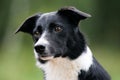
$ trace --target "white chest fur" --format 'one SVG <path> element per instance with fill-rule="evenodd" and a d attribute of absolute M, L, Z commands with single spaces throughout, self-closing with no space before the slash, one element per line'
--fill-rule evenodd
<path fill-rule="evenodd" d="M 77 58 L 78 59 L 72 60 L 72 61 L 67 58 L 60 58 L 62 57 L 56 58 L 51 60 L 45 64 L 41 64 L 38 62 L 37 61 L 37 66 L 41 68 L 45 71 L 45 76 L 46 80 L 78 80 L 78 72 L 80 75 L 80 70 L 85 70 L 85 71 L 89 70 L 90 65 L 91 67 L 92 61 L 92 54 L 89 48 L 87 46 L 87 50 L 83 53 L 82 54 L 82 55 Z"/>
<path fill-rule="evenodd" d="M 77 80 L 78 73 L 79 71 L 79 67 L 81 67 L 77 65 L 75 66 L 76 65 L 69 60 L 65 58 L 66 59 L 61 58 L 57 58 L 46 65 L 50 66 L 48 69 L 47 67 L 45 71 L 47 72 L 45 72 L 46 76 L 46 80 Z"/>

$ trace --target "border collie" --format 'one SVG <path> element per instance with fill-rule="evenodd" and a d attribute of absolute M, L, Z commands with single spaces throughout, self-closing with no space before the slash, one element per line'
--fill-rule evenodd
<path fill-rule="evenodd" d="M 36 61 L 37 66 L 43 70 L 45 76 L 45 80 L 110 80 L 110 76 L 108 74 L 103 68 L 96 60 L 92 54 L 92 53 L 87 44 L 83 35 L 80 31 L 78 25 L 80 21 L 90 17 L 90 15 L 86 13 L 80 11 L 73 7 L 66 7 L 62 8 L 57 11 L 46 13 L 40 13 L 33 16 L 27 19 L 23 24 L 16 32 L 17 34 L 19 31 L 27 33 L 31 35 L 34 41 L 34 50 Z"/>

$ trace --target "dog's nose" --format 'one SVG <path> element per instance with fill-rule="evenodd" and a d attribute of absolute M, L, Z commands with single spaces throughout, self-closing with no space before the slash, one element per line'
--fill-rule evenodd
<path fill-rule="evenodd" d="M 43 53 L 45 50 L 45 46 L 41 45 L 36 46 L 34 47 L 36 51 L 36 52 L 41 53 Z"/>

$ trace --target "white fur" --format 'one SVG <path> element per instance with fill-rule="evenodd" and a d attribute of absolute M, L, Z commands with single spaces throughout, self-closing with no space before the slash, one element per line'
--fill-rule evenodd
<path fill-rule="evenodd" d="M 37 66 L 41 68 L 45 71 L 45 76 L 46 80 L 78 80 L 78 72 L 79 74 L 81 69 L 82 70 L 88 71 L 90 67 L 91 66 L 93 61 L 92 60 L 92 54 L 89 48 L 87 46 L 86 51 L 83 52 L 77 59 L 73 60 L 70 60 L 67 58 L 58 57 L 60 58 L 54 58 L 50 60 L 46 63 L 45 64 L 41 64 L 41 63 L 37 61 Z"/>

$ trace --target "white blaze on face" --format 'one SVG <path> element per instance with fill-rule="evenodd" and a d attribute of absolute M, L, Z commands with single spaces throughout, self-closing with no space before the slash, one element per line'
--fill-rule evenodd
<path fill-rule="evenodd" d="M 40 45 L 45 46 L 45 52 L 48 52 L 48 48 L 49 42 L 46 38 L 46 36 L 47 32 L 44 32 L 39 39 L 35 44 L 34 46 L 39 46 Z M 53 58 L 53 56 L 43 57 L 38 56 L 39 52 L 38 54 L 34 48 L 35 58 L 38 59 L 39 58 L 43 60 L 48 60 Z"/>
<path fill-rule="evenodd" d="M 45 31 L 41 36 L 37 42 L 36 41 L 35 46 L 41 45 L 46 46 L 44 45 L 49 45 L 49 43 L 47 39 L 46 40 L 46 36 L 47 32 Z"/>

